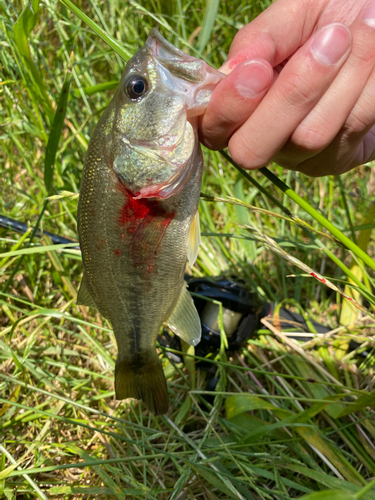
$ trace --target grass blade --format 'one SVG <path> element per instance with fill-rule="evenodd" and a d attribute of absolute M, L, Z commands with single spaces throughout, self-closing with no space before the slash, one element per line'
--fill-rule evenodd
<path fill-rule="evenodd" d="M 128 61 L 129 55 L 114 38 L 103 30 L 92 20 L 85 14 L 74 4 L 69 0 L 60 0 L 61 3 L 67 7 L 78 17 L 83 21 L 104 41 L 125 61 Z"/>
<path fill-rule="evenodd" d="M 315 493 L 313 493 L 303 497 L 302 498 L 301 500 L 333 500 L 331 499 L 340 500 L 355 500 L 357 496 L 355 496 L 349 492 L 347 492 L 343 490 L 337 490 L 335 491 L 330 490 L 326 491 L 323 491 Z"/>
<path fill-rule="evenodd" d="M 266 168 L 265 166 L 259 170 L 283 192 L 300 206 L 342 243 L 373 270 L 375 270 L 375 261 L 368 255 L 357 245 L 346 236 L 322 215 L 309 204 L 294 191 Z"/>
<path fill-rule="evenodd" d="M 26 481 L 30 484 L 34 491 L 36 496 L 42 500 L 48 500 L 48 499 L 38 486 L 33 479 L 31 479 L 29 475 L 25 473 L 22 474 L 22 475 Z M 16 461 L 10 453 L 1 445 L 0 446 L 0 450 L 4 456 L 6 456 L 8 459 L 12 464 L 13 465 L 8 468 L 8 470 L 13 469 L 13 470 L 18 468 L 18 465 Z"/>
<path fill-rule="evenodd" d="M 32 232 L 28 243 L 25 249 L 21 250 L 17 250 L 11 253 L 11 255 L 21 255 L 13 269 L 2 291 L 4 293 L 6 293 L 9 287 L 12 283 L 13 279 L 19 268 L 24 258 L 24 254 L 31 250 L 32 253 L 33 249 L 32 248 L 28 248 L 31 244 L 35 235 L 38 231 L 38 227 L 42 218 L 48 203 L 48 200 L 45 200 L 41 211 L 37 221 Z M 5 256 L 9 256 L 10 252 L 2 254 L 0 254 L 0 257 Z"/>
<path fill-rule="evenodd" d="M 221 0 L 209 0 L 206 9 L 201 28 L 199 35 L 198 45 L 198 49 L 199 55 L 203 53 L 210 38 L 212 34 L 213 29 L 220 1 Z"/>
<path fill-rule="evenodd" d="M 35 93 L 39 101 L 42 105 L 51 122 L 52 120 L 53 112 L 43 79 L 41 78 L 40 74 L 31 57 L 28 41 L 28 37 L 35 26 L 37 21 L 39 6 L 39 0 L 30 0 L 13 26 L 14 39 L 20 54 L 22 57 L 33 84 L 30 90 Z"/>
<path fill-rule="evenodd" d="M 72 51 L 69 64 L 63 85 L 61 91 L 58 104 L 56 110 L 46 149 L 44 167 L 44 181 L 48 194 L 51 194 L 53 187 L 53 175 L 55 164 L 56 155 L 63 127 L 67 109 L 71 76 L 71 66 L 74 54 Z"/>

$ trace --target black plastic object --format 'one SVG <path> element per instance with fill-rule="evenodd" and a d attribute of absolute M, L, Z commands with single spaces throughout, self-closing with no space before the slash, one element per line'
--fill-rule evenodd
<path fill-rule="evenodd" d="M 25 234 L 30 227 L 26 224 L 10 218 L 1 214 L 0 215 L 0 227 L 7 229 L 12 230 L 21 234 Z M 40 232 L 42 231 L 37 230 L 36 234 L 39 238 L 43 235 L 48 236 L 54 244 L 63 244 L 76 243 L 76 242 L 70 239 L 56 235 L 46 231 Z M 79 247 L 77 242 L 77 249 Z"/>
<path fill-rule="evenodd" d="M 212 303 L 213 300 L 222 304 L 224 327 L 228 342 L 228 351 L 235 351 L 241 348 L 248 339 L 252 337 L 261 326 L 260 319 L 268 316 L 272 317 L 275 309 L 275 303 L 261 303 L 255 294 L 250 293 L 245 287 L 242 279 L 234 277 L 231 279 L 219 277 L 213 278 L 193 278 L 185 276 L 202 324 L 202 340 L 195 348 L 195 354 L 200 357 L 217 354 L 221 341 L 217 319 L 219 312 L 219 307 Z M 300 333 L 309 332 L 309 328 L 303 316 L 284 308 L 280 308 L 278 312 L 278 328 L 285 329 L 298 328 L 299 334 L 296 339 L 303 341 L 310 340 L 310 336 L 302 337 Z M 176 336 L 171 336 L 165 329 L 163 336 L 158 338 L 160 345 L 176 350 L 181 350 L 180 339 Z M 329 328 L 312 320 L 311 322 L 317 333 L 322 334 L 329 332 Z M 173 362 L 182 362 L 181 356 L 167 351 L 167 355 Z M 200 362 L 201 366 L 207 364 Z M 224 321 L 229 317 L 230 321 Z M 293 338 L 292 332 L 289 337 Z"/>
<path fill-rule="evenodd" d="M 210 354 L 214 355 L 219 351 L 221 341 L 218 324 L 219 306 L 211 301 L 221 302 L 222 306 L 225 333 L 228 341 L 228 351 L 236 351 L 253 335 L 260 325 L 260 319 L 270 314 L 270 305 L 259 301 L 256 295 L 251 293 L 245 288 L 244 283 L 239 277 L 235 280 L 220 277 L 214 278 L 193 278 L 184 276 L 189 286 L 189 291 L 192 292 L 195 305 L 201 319 L 202 329 L 202 336 L 201 341 L 195 348 L 195 354 L 200 357 L 205 357 Z M 181 350 L 180 339 L 176 336 L 172 336 L 164 329 L 163 336 L 158 338 L 160 345 L 176 350 Z M 173 362 L 182 362 L 181 356 L 167 351 L 167 355 Z M 205 364 L 200 361 L 200 365 Z"/>
<path fill-rule="evenodd" d="M 268 315 L 269 311 L 269 305 L 260 303 L 256 296 L 248 291 L 240 279 L 235 280 L 218 277 L 214 279 L 200 278 L 188 280 L 189 287 L 189 291 L 204 297 L 220 302 L 222 305 L 224 320 L 224 328 L 228 342 L 228 350 L 233 351 L 238 350 L 244 343 L 259 327 L 261 318 Z M 216 353 L 220 346 L 220 333 L 218 327 L 214 327 L 205 319 L 210 317 L 209 312 L 207 315 L 207 309 L 215 305 L 211 302 L 197 296 L 192 296 L 202 323 L 202 340 L 196 347 L 195 351 L 197 356 L 205 357 L 209 352 Z M 232 326 L 233 331 L 229 331 L 225 324 L 225 317 L 229 312 L 234 313 L 236 319 L 238 319 L 238 323 Z M 217 315 L 220 307 L 216 307 Z"/>
<path fill-rule="evenodd" d="M 280 319 L 278 323 L 278 328 L 282 330 L 283 329 L 288 329 L 296 327 L 301 331 L 303 330 L 309 332 L 310 330 L 305 320 L 302 315 L 296 313 L 284 308 L 280 308 L 279 315 Z M 313 320 L 309 320 L 315 329 L 317 334 L 324 334 L 330 332 L 332 328 L 329 328 Z M 273 316 L 275 305 L 276 304 L 270 303 L 270 310 L 269 315 Z M 299 336 L 297 339 L 302 341 L 306 341 L 311 340 L 311 337 L 303 337 Z M 294 337 L 291 335 L 292 339 Z"/>

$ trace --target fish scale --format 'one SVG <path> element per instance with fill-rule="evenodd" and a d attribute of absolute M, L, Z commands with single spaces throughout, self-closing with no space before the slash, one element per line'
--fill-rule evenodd
<path fill-rule="evenodd" d="M 202 171 L 202 157 L 196 131 L 196 118 L 189 118 L 189 112 L 197 115 L 204 110 L 206 104 L 199 101 L 196 110 L 194 103 L 197 93 L 208 86 L 211 90 L 222 76 L 203 62 L 186 55 L 165 40 L 153 29 L 144 47 L 128 62 L 118 88 L 111 102 L 101 117 L 91 137 L 84 165 L 78 208 L 78 226 L 84 271 L 77 302 L 97 309 L 112 325 L 118 349 L 115 373 L 116 399 L 134 398 L 143 400 L 149 410 L 157 414 L 164 414 L 168 409 L 168 393 L 161 363 L 156 351 L 156 339 L 163 322 L 193 346 L 200 340 L 200 321 L 183 279 L 188 255 L 195 253 L 199 238 L 196 214 L 199 200 Z M 193 61 L 192 67 L 195 72 L 197 64 L 202 64 L 200 81 L 195 76 L 181 84 L 180 62 Z M 158 72 L 161 63 L 156 56 L 162 46 L 164 59 L 170 54 L 169 66 Z M 169 134 L 175 125 L 194 132 L 181 137 L 181 133 Z M 142 95 L 134 94 L 133 81 L 138 83 L 136 88 L 143 91 Z M 173 75 L 174 66 L 178 75 Z"/>

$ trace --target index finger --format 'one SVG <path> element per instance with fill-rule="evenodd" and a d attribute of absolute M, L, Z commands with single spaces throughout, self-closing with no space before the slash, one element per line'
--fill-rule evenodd
<path fill-rule="evenodd" d="M 350 26 L 357 16 L 364 2 L 356 0 L 345 0 L 344 7 L 338 2 L 328 2 L 324 0 L 277 0 L 250 23 L 241 29 L 234 37 L 227 60 L 219 71 L 229 74 L 237 65 L 246 59 L 260 58 L 265 59 L 274 67 L 281 63 L 297 51 L 310 38 L 313 33 L 322 27 L 333 22 L 342 23 Z"/>

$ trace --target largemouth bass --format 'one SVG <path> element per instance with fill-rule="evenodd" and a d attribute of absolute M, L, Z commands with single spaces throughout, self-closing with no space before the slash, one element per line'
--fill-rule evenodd
<path fill-rule="evenodd" d="M 156 339 L 162 324 L 166 324 L 189 344 L 195 345 L 200 341 L 201 327 L 198 315 L 183 280 L 187 257 L 192 265 L 195 260 L 200 239 L 199 222 L 197 211 L 202 175 L 202 159 L 197 133 L 197 117 L 204 112 L 213 89 L 223 76 L 204 62 L 187 55 L 166 41 L 156 30 L 152 30 L 145 44 L 127 64 L 114 97 L 100 119 L 92 135 L 85 160 L 78 207 L 78 226 L 84 269 L 82 282 L 77 297 L 77 303 L 96 308 L 112 325 L 118 348 L 118 356 L 115 368 L 116 399 L 134 398 L 143 400 L 147 408 L 156 414 L 165 414 L 168 409 L 168 392 L 162 366 L 156 351 Z"/>

